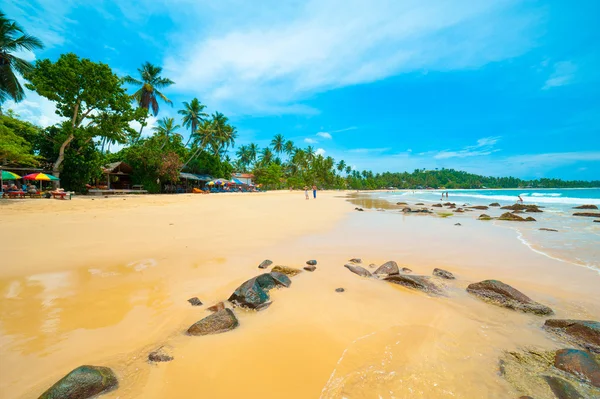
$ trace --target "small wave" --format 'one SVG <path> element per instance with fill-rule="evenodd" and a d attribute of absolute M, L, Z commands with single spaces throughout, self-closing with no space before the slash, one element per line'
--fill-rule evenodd
<path fill-rule="evenodd" d="M 600 199 L 596 198 L 583 198 L 561 197 L 535 197 L 535 199 L 532 198 L 531 201 L 525 201 L 527 202 L 549 204 L 567 204 L 580 205 L 589 204 L 600 205 Z M 453 197 L 465 197 L 483 199 L 489 200 L 490 199 L 501 201 L 505 201 L 514 202 L 517 197 L 516 195 L 488 195 L 476 194 L 458 193 Z"/>
<path fill-rule="evenodd" d="M 559 197 L 562 195 L 559 193 L 539 193 L 535 192 L 533 193 L 525 193 L 520 195 L 524 196 L 543 197 Z"/>

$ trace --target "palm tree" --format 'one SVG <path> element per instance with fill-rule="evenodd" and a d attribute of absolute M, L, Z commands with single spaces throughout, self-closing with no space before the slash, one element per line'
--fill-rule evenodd
<path fill-rule="evenodd" d="M 187 147 L 197 130 L 198 126 L 209 115 L 202 111 L 207 107 L 200 102 L 196 97 L 189 103 L 183 101 L 184 109 L 178 111 L 179 114 L 183 116 L 182 123 L 184 127 L 190 129 L 190 135 L 185 145 Z"/>
<path fill-rule="evenodd" d="M 262 164 L 266 166 L 267 165 L 271 162 L 273 158 L 273 154 L 270 148 L 269 147 L 265 147 L 261 152 L 261 156 L 260 159 Z"/>
<path fill-rule="evenodd" d="M 284 150 L 285 140 L 282 134 L 277 134 L 277 136 L 276 134 L 271 142 L 271 147 L 272 145 L 273 149 L 277 154 L 281 154 Z"/>
<path fill-rule="evenodd" d="M 339 162 L 337 166 L 337 170 L 342 174 L 346 167 L 346 164 L 344 160 L 339 161 Z"/>
<path fill-rule="evenodd" d="M 353 171 L 352 170 L 351 166 L 346 166 L 345 171 L 347 175 L 351 175 L 349 174 Z"/>
<path fill-rule="evenodd" d="M 172 106 L 172 101 L 168 99 L 165 95 L 158 90 L 174 84 L 170 79 L 161 77 L 162 67 L 156 66 L 146 61 L 138 70 L 141 80 L 136 79 L 128 75 L 123 78 L 123 82 L 137 86 L 140 88 L 130 97 L 138 104 L 139 108 L 143 108 L 149 111 L 151 107 L 154 117 L 159 113 L 159 105 L 157 97 L 166 103 Z M 140 136 L 145 124 L 143 122 L 140 131 Z"/>
<path fill-rule="evenodd" d="M 32 51 L 36 49 L 43 49 L 44 45 L 39 39 L 26 33 L 23 28 L 14 21 L 7 18 L 5 14 L 0 11 L 0 104 L 9 99 L 19 102 L 23 100 L 25 96 L 24 90 L 17 78 L 17 74 L 24 76 L 28 73 L 33 70 L 33 65 L 29 62 L 12 54 L 21 51 Z"/>
<path fill-rule="evenodd" d="M 291 140 L 287 140 L 284 146 L 284 152 L 289 156 L 291 156 L 294 152 L 295 148 L 294 144 Z"/>
<path fill-rule="evenodd" d="M 166 118 L 166 117 L 158 121 L 158 126 L 152 129 L 160 136 L 164 136 L 165 138 L 163 143 L 160 149 L 163 149 L 169 140 L 169 137 L 175 133 L 181 126 L 175 123 L 175 118 Z"/>
<path fill-rule="evenodd" d="M 251 143 L 248 147 L 248 153 L 249 161 L 253 163 L 256 162 L 256 161 L 258 154 L 259 149 L 257 145 L 255 143 Z"/>
<path fill-rule="evenodd" d="M 212 139 L 209 143 L 213 150 L 214 154 L 220 158 L 221 152 L 228 149 L 229 146 L 234 147 L 237 136 L 237 132 L 235 128 L 228 123 L 228 118 L 219 112 L 215 112 L 212 116 L 211 125 L 212 131 Z"/>
<path fill-rule="evenodd" d="M 305 151 L 307 160 L 310 162 L 314 160 L 315 156 L 315 152 L 313 147 L 312 146 L 308 146 Z"/>

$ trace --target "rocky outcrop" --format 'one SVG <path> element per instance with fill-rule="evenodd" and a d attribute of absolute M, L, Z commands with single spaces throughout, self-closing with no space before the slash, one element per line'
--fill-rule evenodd
<path fill-rule="evenodd" d="M 580 346 L 590 351 L 600 354 L 600 322 L 596 321 L 586 320 L 556 319 L 547 319 L 544 325 L 545 329 L 558 335 L 569 342 Z"/>
<path fill-rule="evenodd" d="M 207 308 L 207 310 L 213 312 L 217 312 L 226 308 L 224 302 L 220 302 L 216 304 Z"/>
<path fill-rule="evenodd" d="M 343 266 L 345 267 L 352 272 L 362 277 L 370 277 L 372 276 L 370 272 L 364 268 L 360 266 L 350 265 L 351 264 L 347 264 Z"/>
<path fill-rule="evenodd" d="M 554 367 L 571 374 L 577 378 L 582 380 L 600 389 L 600 364 L 593 354 L 583 350 L 571 349 L 561 349 L 556 352 L 555 356 Z"/>
<path fill-rule="evenodd" d="M 193 297 L 193 298 L 188 299 L 188 302 L 193 306 L 201 306 L 202 304 L 202 302 L 197 297 Z"/>
<path fill-rule="evenodd" d="M 442 269 L 436 268 L 435 267 L 432 274 L 435 276 L 446 279 L 455 279 L 455 276 L 450 272 Z"/>
<path fill-rule="evenodd" d="M 548 385 L 554 394 L 558 399 L 585 399 L 575 388 L 571 383 L 559 377 L 551 376 L 543 376 L 544 380 L 548 383 Z"/>
<path fill-rule="evenodd" d="M 429 210 L 424 208 L 420 209 L 412 209 L 408 207 L 406 207 L 402 209 L 401 212 L 406 213 L 433 213 Z"/>
<path fill-rule="evenodd" d="M 156 350 L 152 352 L 148 355 L 148 360 L 151 362 L 168 362 L 173 360 L 173 356 L 170 355 L 166 348 L 162 347 L 161 347 Z"/>
<path fill-rule="evenodd" d="M 558 232 L 558 230 L 549 228 L 541 228 L 538 230 L 542 231 L 557 232 Z"/>
<path fill-rule="evenodd" d="M 434 204 L 430 206 L 434 207 L 439 207 L 439 208 L 443 207 L 443 205 L 438 203 L 439 204 Z"/>
<path fill-rule="evenodd" d="M 521 222 L 530 221 L 536 221 L 534 218 L 530 217 L 524 218 L 514 214 L 515 213 L 506 212 L 499 217 L 498 220 L 511 221 L 517 221 Z"/>
<path fill-rule="evenodd" d="M 466 290 L 471 294 L 479 298 L 497 305 L 511 309 L 517 310 L 528 313 L 533 313 L 539 315 L 549 315 L 553 314 L 553 309 L 534 301 L 518 290 L 498 280 L 486 280 L 481 282 L 470 284 Z"/>
<path fill-rule="evenodd" d="M 600 217 L 600 213 L 586 212 L 577 212 L 579 213 L 574 213 L 573 216 L 588 217 Z"/>
<path fill-rule="evenodd" d="M 428 293 L 428 294 L 439 295 L 443 294 L 443 290 L 431 281 L 430 277 L 424 276 L 416 276 L 410 275 L 400 274 L 398 275 L 390 276 L 384 279 L 391 283 L 418 290 Z"/>
<path fill-rule="evenodd" d="M 478 218 L 478 220 L 486 220 L 484 221 L 492 220 L 492 217 L 486 214 L 481 214 Z"/>
<path fill-rule="evenodd" d="M 388 261 L 375 270 L 373 274 L 380 276 L 388 275 L 394 275 L 399 274 L 399 269 L 397 263 L 394 261 Z"/>
<path fill-rule="evenodd" d="M 56 383 L 41 395 L 39 399 L 86 399 L 114 389 L 118 387 L 118 381 L 113 371 L 109 368 L 96 366 L 85 365 L 77 368 L 72 371 Z"/>
<path fill-rule="evenodd" d="M 315 266 L 317 265 L 317 261 L 315 260 L 310 260 L 306 261 L 306 264 L 311 266 Z"/>
<path fill-rule="evenodd" d="M 234 329 L 238 327 L 239 323 L 234 313 L 231 309 L 224 309 L 208 316 L 193 324 L 187 331 L 188 335 L 199 336 L 223 333 Z"/>
<path fill-rule="evenodd" d="M 304 267 L 303 268 L 303 269 L 310 272 L 314 272 L 316 270 L 316 266 L 312 265 L 308 265 Z"/>
<path fill-rule="evenodd" d="M 270 260 L 267 259 L 265 260 L 259 264 L 258 268 L 263 269 L 265 269 L 272 265 L 274 263 Z"/>
<path fill-rule="evenodd" d="M 582 205 L 574 207 L 573 209 L 592 209 L 597 210 L 598 208 L 598 206 L 591 204 L 587 204 L 589 205 Z"/>
<path fill-rule="evenodd" d="M 526 205 L 524 204 L 515 204 L 507 206 L 501 207 L 501 209 L 511 210 L 516 211 L 537 212 L 543 212 L 539 207 L 538 205 L 530 204 Z"/>
<path fill-rule="evenodd" d="M 302 272 L 301 270 L 285 266 L 278 265 L 273 268 L 272 271 L 275 272 L 281 273 L 292 277 Z"/>
<path fill-rule="evenodd" d="M 482 210 L 487 210 L 489 209 L 488 206 L 485 206 L 479 205 L 477 206 L 470 206 L 469 208 L 473 209 Z"/>
<path fill-rule="evenodd" d="M 500 207 L 500 204 L 496 202 L 494 203 L 489 204 L 490 207 Z"/>
<path fill-rule="evenodd" d="M 236 289 L 233 294 L 229 297 L 229 301 L 239 306 L 252 309 L 261 310 L 268 306 L 270 298 L 268 292 L 269 290 L 278 286 L 290 287 L 291 281 L 285 274 L 274 271 L 270 273 L 266 273 L 250 279 L 245 282 Z"/>

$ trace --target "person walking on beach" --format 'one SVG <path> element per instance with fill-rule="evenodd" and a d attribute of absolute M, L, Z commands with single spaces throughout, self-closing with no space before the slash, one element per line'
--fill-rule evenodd
<path fill-rule="evenodd" d="M 304 186 L 305 198 L 306 200 L 310 200 L 309 199 L 308 187 L 306 186 Z"/>
<path fill-rule="evenodd" d="M 316 199 L 317 187 L 318 186 L 314 185 L 312 186 L 313 192 L 313 198 Z"/>

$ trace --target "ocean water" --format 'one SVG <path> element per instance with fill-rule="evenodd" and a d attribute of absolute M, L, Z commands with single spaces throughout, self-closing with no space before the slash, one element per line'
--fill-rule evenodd
<path fill-rule="evenodd" d="M 458 206 L 468 205 L 487 205 L 496 202 L 503 206 L 516 203 L 520 195 L 525 204 L 535 204 L 543 209 L 543 213 L 526 214 L 535 218 L 536 222 L 527 223 L 494 221 L 497 226 L 514 230 L 519 240 L 534 251 L 562 261 L 590 268 L 600 273 L 600 223 L 593 222 L 600 218 L 572 216 L 576 212 L 591 212 L 600 214 L 600 210 L 576 210 L 576 206 L 588 204 L 600 206 L 600 188 L 592 189 L 515 189 L 493 190 L 425 190 L 380 192 L 371 194 L 376 198 L 383 199 L 393 203 L 401 201 L 410 203 L 422 202 L 428 204 L 451 201 Z M 477 211 L 455 216 L 476 218 L 482 212 L 495 218 L 505 211 L 494 206 L 485 211 Z M 540 231 L 541 227 L 559 230 L 557 232 Z M 441 196 L 442 191 L 450 193 L 448 199 Z"/>

